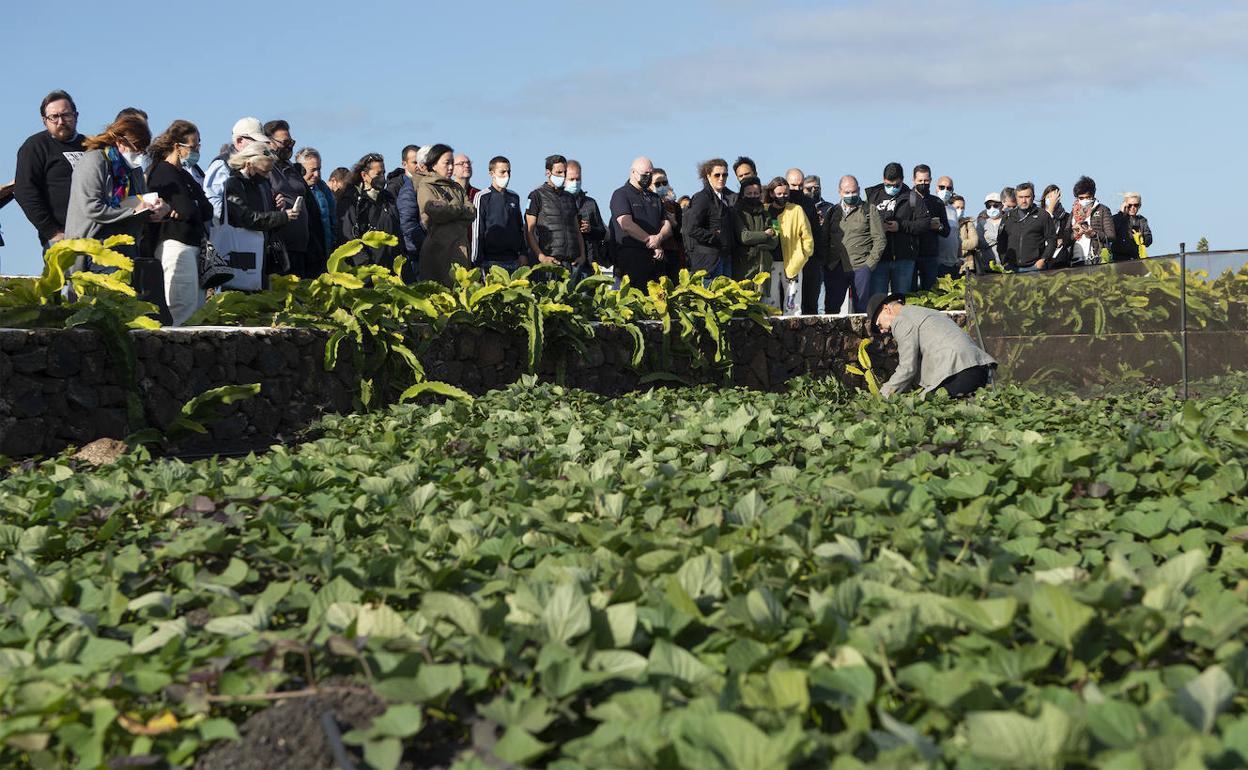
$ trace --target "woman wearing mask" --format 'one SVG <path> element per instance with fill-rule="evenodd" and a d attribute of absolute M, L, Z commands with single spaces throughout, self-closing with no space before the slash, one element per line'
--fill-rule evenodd
<path fill-rule="evenodd" d="M 386 186 L 386 174 L 383 156 L 376 153 L 369 153 L 361 158 L 353 167 L 349 183 L 338 202 L 339 234 L 342 242 L 358 238 L 370 231 L 386 232 L 397 237 L 402 244 L 400 232 L 397 202 Z M 351 258 L 355 265 L 369 264 L 380 265 L 392 270 L 395 256 L 401 253 L 400 246 L 383 246 L 376 248 L 366 247 L 358 254 Z"/>
<path fill-rule="evenodd" d="M 741 181 L 741 188 L 734 211 L 739 237 L 733 265 L 733 279 L 742 281 L 754 278 L 760 272 L 768 274 L 768 283 L 762 287 L 762 297 L 771 297 L 770 276 L 772 271 L 773 255 L 779 251 L 780 245 L 779 235 L 773 227 L 770 216 L 764 207 L 762 198 L 763 192 L 761 181 L 756 176 L 748 176 Z"/>
<path fill-rule="evenodd" d="M 771 228 L 779 233 L 780 241 L 779 249 L 774 253 L 771 270 L 770 295 L 772 305 L 781 309 L 783 315 L 792 316 L 801 314 L 801 289 L 802 271 L 814 251 L 813 233 L 808 219 L 802 208 L 788 201 L 789 186 L 784 178 L 776 177 L 766 186 L 764 198 L 767 213 L 771 221 Z"/>
<path fill-rule="evenodd" d="M 213 216 L 213 207 L 190 171 L 198 164 L 200 152 L 200 136 L 196 125 L 184 120 L 175 120 L 147 149 L 152 161 L 147 177 L 148 188 L 168 204 L 171 210 L 168 216 L 153 228 L 155 235 L 155 257 L 160 261 L 163 271 L 165 298 L 174 326 L 182 326 L 201 304 L 203 293 L 199 284 L 198 262 L 207 227 Z"/>
<path fill-rule="evenodd" d="M 976 256 L 979 251 L 979 239 L 976 221 L 966 214 L 966 203 L 963 196 L 954 194 L 950 200 L 950 204 L 956 213 L 960 245 L 960 263 L 959 272 L 963 274 L 974 272 Z"/>
<path fill-rule="evenodd" d="M 454 150 L 444 143 L 431 146 L 427 157 L 430 173 L 420 178 L 416 192 L 421 221 L 426 233 L 420 253 L 421 276 L 448 286 L 453 285 L 453 264 L 468 268 L 472 267 L 469 251 L 470 226 L 476 215 L 476 208 L 466 200 L 466 191 L 452 179 Z"/>
<path fill-rule="evenodd" d="M 295 209 L 275 210 L 267 181 L 277 155 L 262 142 L 253 142 L 229 157 L 227 162 L 231 171 L 224 185 L 225 210 L 222 221 L 214 225 L 211 237 L 213 244 L 234 270 L 234 277 L 225 287 L 249 292 L 267 287 L 269 274 L 279 272 L 289 267 L 270 263 L 271 259 L 266 258 L 275 231 L 301 215 Z"/>
<path fill-rule="evenodd" d="M 1089 177 L 1083 176 L 1074 184 L 1073 191 L 1076 200 L 1070 219 L 1070 237 L 1073 248 L 1072 264 L 1077 265 L 1095 264 L 1108 260 L 1108 251 L 1115 238 L 1115 228 L 1112 214 L 1108 208 L 1096 201 L 1096 183 Z"/>
<path fill-rule="evenodd" d="M 983 211 L 977 217 L 976 224 L 979 246 L 979 253 L 975 267 L 976 273 L 981 275 L 990 271 L 993 264 L 1000 268 L 1004 266 L 998 248 L 998 241 L 1003 220 L 1003 212 L 1002 199 L 1000 193 L 990 193 L 985 198 Z"/>
<path fill-rule="evenodd" d="M 683 232 L 685 211 L 676 201 L 665 170 L 661 168 L 654 168 L 651 189 L 661 199 L 664 211 L 668 219 L 672 222 L 671 235 L 662 242 L 661 247 L 664 252 L 664 271 L 675 282 L 681 269 L 690 268 L 689 257 L 684 241 Z"/>
<path fill-rule="evenodd" d="M 1065 210 L 1061 202 L 1061 190 L 1057 185 L 1051 184 L 1046 187 L 1042 196 L 1042 205 L 1053 221 L 1057 238 L 1057 244 L 1052 258 L 1046 266 L 1051 269 L 1071 266 L 1072 251 L 1070 227 L 1070 213 Z"/>
<path fill-rule="evenodd" d="M 1147 257 L 1145 249 L 1153 244 L 1153 237 L 1147 219 L 1139 214 L 1143 200 L 1139 193 L 1129 192 L 1124 194 L 1121 211 L 1112 217 L 1116 236 L 1114 240 L 1113 261 L 1126 261 Z"/>
<path fill-rule="evenodd" d="M 135 115 L 122 115 L 99 134 L 84 141 L 85 152 L 73 170 L 65 231 L 66 239 L 89 238 L 104 240 L 115 235 L 130 235 L 136 240 L 133 246 L 117 246 L 115 250 L 131 258 L 137 258 L 146 223 L 162 220 L 169 212 L 169 207 L 155 195 L 145 196 L 148 192 L 142 167 L 145 153 L 152 139 L 146 120 Z M 98 272 L 112 272 L 113 268 L 93 267 L 81 256 L 73 269 L 91 269 Z"/>

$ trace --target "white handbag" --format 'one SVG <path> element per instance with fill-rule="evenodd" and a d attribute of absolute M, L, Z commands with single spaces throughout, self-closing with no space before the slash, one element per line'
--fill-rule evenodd
<path fill-rule="evenodd" d="M 214 224 L 209 238 L 217 252 L 223 259 L 232 275 L 219 289 L 224 290 L 233 290 L 253 292 L 261 290 L 264 270 L 265 233 L 233 226 L 229 223 L 228 202 L 222 199 L 222 222 Z"/>

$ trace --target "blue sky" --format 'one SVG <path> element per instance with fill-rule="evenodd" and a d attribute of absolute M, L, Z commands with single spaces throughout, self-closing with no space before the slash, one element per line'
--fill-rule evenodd
<path fill-rule="evenodd" d="M 886 161 L 929 164 L 978 205 L 985 193 L 1024 180 L 1062 185 L 1069 203 L 1071 183 L 1083 172 L 1097 179 L 1100 198 L 1117 211 L 1122 191 L 1141 191 L 1160 254 L 1207 236 L 1215 249 L 1248 246 L 1238 188 L 1245 177 L 1248 53 L 1239 36 L 1248 28 L 1248 2 L 918 2 L 803 2 L 799 0 L 599 3 L 558 1 L 435 4 L 393 0 L 310 0 L 286 4 L 246 4 L 245 21 L 208 6 L 135 7 L 131 21 L 83 0 L 21 4 L 6 15 L 6 75 L 0 83 L 0 181 L 13 177 L 15 151 L 28 134 L 41 130 L 37 104 L 51 88 L 69 89 L 80 107 L 80 131 L 96 132 L 124 105 L 148 110 L 156 132 L 178 117 L 198 123 L 207 149 L 221 145 L 237 117 L 287 118 L 299 143 L 321 149 L 327 170 L 378 150 L 393 168 L 403 144 L 445 142 L 473 156 L 478 187 L 487 184 L 486 160 L 497 153 L 512 159 L 513 188 L 524 194 L 542 180 L 542 158 L 554 151 L 583 160 L 587 190 L 605 207 L 635 156 L 643 153 L 668 170 L 678 194 L 696 191 L 695 163 L 707 157 L 752 155 L 768 177 L 795 165 L 822 176 L 828 193 L 845 172 L 875 184 Z M 38 241 L 15 203 L 0 211 L 6 241 L 0 259 L 3 273 L 38 272 Z"/>

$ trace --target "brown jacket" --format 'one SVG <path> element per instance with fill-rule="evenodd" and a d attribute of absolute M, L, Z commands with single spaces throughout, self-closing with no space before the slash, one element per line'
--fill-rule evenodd
<path fill-rule="evenodd" d="M 467 201 L 465 190 L 453 180 L 433 175 L 420 177 L 416 192 L 421 222 L 427 234 L 420 251 L 419 270 L 422 279 L 433 280 L 448 286 L 453 284 L 452 265 L 457 264 L 469 269 L 472 265 L 469 252 L 471 224 L 476 214 L 475 206 Z"/>

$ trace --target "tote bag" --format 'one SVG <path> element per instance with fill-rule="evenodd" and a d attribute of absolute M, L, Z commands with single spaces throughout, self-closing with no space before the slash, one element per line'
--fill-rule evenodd
<path fill-rule="evenodd" d="M 229 223 L 228 203 L 222 200 L 222 221 L 213 227 L 210 239 L 213 246 L 222 259 L 231 275 L 227 281 L 220 286 L 221 290 L 233 290 L 253 292 L 259 291 L 262 287 L 265 239 L 264 233 L 234 226 Z"/>

